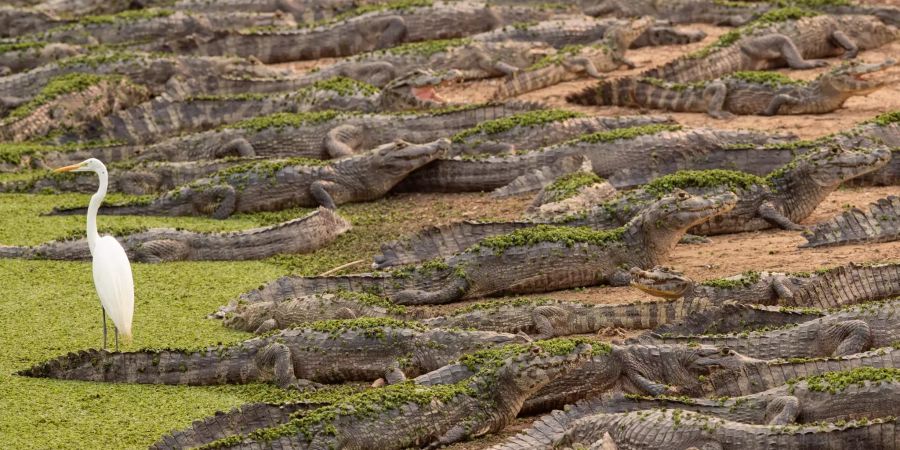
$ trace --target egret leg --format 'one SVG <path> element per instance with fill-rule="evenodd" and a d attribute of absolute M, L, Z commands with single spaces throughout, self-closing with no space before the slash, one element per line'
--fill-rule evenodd
<path fill-rule="evenodd" d="M 105 350 L 107 346 L 107 327 L 106 320 L 105 309 L 101 307 L 102 312 L 103 316 L 102 322 L 103 330 L 103 345 L 102 349 Z"/>

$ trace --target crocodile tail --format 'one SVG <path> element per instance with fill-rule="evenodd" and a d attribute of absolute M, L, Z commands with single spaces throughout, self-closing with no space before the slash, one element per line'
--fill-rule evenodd
<path fill-rule="evenodd" d="M 575 172 L 592 172 L 593 169 L 589 159 L 585 156 L 581 155 L 571 155 L 562 158 L 550 165 L 544 166 L 524 174 L 511 181 L 506 185 L 496 189 L 490 193 L 493 197 L 502 198 L 529 193 L 537 192 L 551 184 L 560 177 Z"/>
<path fill-rule="evenodd" d="M 601 413 L 617 412 L 615 406 L 619 403 L 629 403 L 622 393 L 607 393 L 597 397 L 580 400 L 562 410 L 555 410 L 538 418 L 531 427 L 490 448 L 490 450 L 528 450 L 538 448 L 551 448 L 569 430 L 573 423 L 582 418 Z"/>
<path fill-rule="evenodd" d="M 356 275 L 306 277 L 298 276 L 285 276 L 272 281 L 254 290 L 241 295 L 238 299 L 223 307 L 211 317 L 222 318 L 226 314 L 234 310 L 238 303 L 277 302 L 301 296 L 343 290 L 359 292 L 383 293 L 391 277 L 372 274 L 360 274 Z"/>
<path fill-rule="evenodd" d="M 900 240 L 900 196 L 888 196 L 873 203 L 867 211 L 854 208 L 816 226 L 804 236 L 808 242 L 799 247 L 815 247 L 844 245 L 863 242 L 886 242 Z"/>
<path fill-rule="evenodd" d="M 32 247 L 22 246 L 6 246 L 0 245 L 0 259 L 13 258 L 26 259 L 30 259 L 34 257 L 34 250 Z"/>
<path fill-rule="evenodd" d="M 792 306 L 826 308 L 835 308 L 894 297 L 900 294 L 900 263 L 891 263 L 879 265 L 857 265 L 852 263 L 832 269 L 818 276 L 812 281 L 794 292 L 792 298 L 782 298 L 780 302 L 787 306 Z"/>
<path fill-rule="evenodd" d="M 544 102 L 529 100 L 511 99 L 500 103 L 504 108 L 519 112 L 531 111 L 547 109 L 550 109 L 550 106 Z"/>
<path fill-rule="evenodd" d="M 151 450 L 170 450 L 198 447 L 226 437 L 237 435 L 244 435 L 263 428 L 269 428 L 284 424 L 290 420 L 292 414 L 322 406 L 326 404 L 302 403 L 284 404 L 256 403 L 241 406 L 226 412 L 218 411 L 213 416 L 200 420 L 194 421 L 189 428 L 169 433 L 150 446 Z"/>
<path fill-rule="evenodd" d="M 792 310 L 779 306 L 770 306 L 736 303 L 730 301 L 718 306 L 708 306 L 689 315 L 676 323 L 665 324 L 654 329 L 655 334 L 669 334 L 678 336 L 737 332 L 745 329 L 772 326 L 778 327 L 800 323 L 822 317 L 824 313 L 818 310 Z"/>
<path fill-rule="evenodd" d="M 618 79 L 600 81 L 598 84 L 592 87 L 586 87 L 582 91 L 568 95 L 566 98 L 567 102 L 584 105 L 600 105 L 629 106 L 634 104 L 634 93 L 639 81 L 632 77 L 627 77 Z"/>
<path fill-rule="evenodd" d="M 183 385 L 205 385 L 249 382 L 248 377 L 254 375 L 255 371 L 241 370 L 241 361 L 254 360 L 250 354 L 247 358 L 242 358 L 234 352 L 249 352 L 249 349 L 229 349 L 222 347 L 196 351 L 176 350 L 142 350 L 134 352 L 110 352 L 103 350 L 91 349 L 74 352 L 42 363 L 17 373 L 22 376 L 102 382 Z M 226 353 L 231 357 L 225 358 Z"/>
<path fill-rule="evenodd" d="M 513 97 L 577 78 L 577 75 L 558 65 L 552 65 L 547 67 L 515 74 L 506 78 L 497 88 L 492 96 L 493 100 Z"/>
<path fill-rule="evenodd" d="M 435 227 L 426 228 L 404 241 L 396 241 L 382 245 L 381 249 L 382 253 L 376 256 L 373 265 L 377 269 L 398 265 L 411 264 L 438 258 L 445 258 L 455 254 L 461 252 L 487 237 L 509 233 L 518 229 L 535 225 L 529 222 L 481 222 L 466 221 Z"/>
<path fill-rule="evenodd" d="M 99 213 L 101 215 L 137 215 L 148 214 L 150 210 L 147 205 L 123 205 L 119 206 L 103 206 Z M 80 207 L 74 208 L 55 208 L 49 213 L 47 215 L 57 216 L 62 215 L 81 215 L 86 214 L 88 208 Z"/>

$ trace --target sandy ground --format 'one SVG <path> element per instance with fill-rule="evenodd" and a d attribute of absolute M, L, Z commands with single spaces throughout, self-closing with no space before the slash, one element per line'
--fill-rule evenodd
<path fill-rule="evenodd" d="M 807 271 L 854 262 L 900 261 L 900 242 L 815 249 L 802 249 L 797 246 L 806 241 L 797 232 L 776 230 L 711 237 L 709 244 L 677 245 L 668 264 L 698 281 L 734 275 L 748 270 Z M 671 113 L 680 124 L 697 127 L 738 128 L 792 132 L 803 138 L 813 138 L 851 127 L 859 122 L 885 112 L 900 109 L 900 82 L 869 95 L 849 99 L 841 110 L 823 115 L 761 117 L 742 116 L 726 121 L 715 120 L 704 114 Z M 404 233 L 422 226 L 446 223 L 463 219 L 497 219 L 518 217 L 531 200 L 523 197 L 499 200 L 487 196 L 418 194 L 404 194 L 422 217 L 397 232 Z M 611 78 L 636 73 L 705 46 L 730 29 L 701 24 L 682 27 L 704 30 L 709 36 L 701 42 L 684 46 L 651 47 L 630 51 L 628 56 L 639 67 L 607 74 Z M 562 84 L 523 95 L 519 99 L 540 101 L 555 107 L 606 116 L 649 113 L 666 114 L 660 111 L 646 111 L 615 107 L 587 107 L 565 103 L 565 96 L 594 85 L 595 80 L 582 80 Z M 900 187 L 840 189 L 829 196 L 803 224 L 810 225 L 823 221 L 849 207 L 864 207 L 870 202 L 890 194 L 900 195 Z M 630 288 L 597 287 L 545 294 L 554 298 L 610 304 L 652 299 L 649 295 Z M 456 102 L 481 102 L 490 97 L 500 80 L 485 81 L 447 86 L 439 90 L 448 100 Z M 469 450 L 486 448 L 527 427 L 534 418 L 523 418 L 510 425 L 503 433 L 447 448 Z M 862 52 L 858 59 L 867 62 L 878 62 L 888 58 L 900 59 L 900 41 L 876 50 Z M 801 71 L 779 70 L 792 77 L 809 80 L 828 68 Z M 329 60 L 281 65 L 300 72 L 325 65 Z M 900 80 L 900 68 L 889 69 L 893 76 Z M 842 63 L 841 58 L 828 61 L 833 65 Z M 608 340 L 619 336 L 605 336 Z"/>

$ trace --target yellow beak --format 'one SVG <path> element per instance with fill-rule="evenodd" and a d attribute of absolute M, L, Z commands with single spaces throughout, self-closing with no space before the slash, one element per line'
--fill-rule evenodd
<path fill-rule="evenodd" d="M 53 172 L 57 173 L 68 172 L 76 169 L 81 167 L 83 163 L 79 163 L 77 164 L 71 165 L 59 168 L 53 170 Z"/>

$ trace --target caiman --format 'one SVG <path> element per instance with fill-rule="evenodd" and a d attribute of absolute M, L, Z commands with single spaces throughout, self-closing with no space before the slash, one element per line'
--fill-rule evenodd
<path fill-rule="evenodd" d="M 844 356 L 890 345 L 900 339 L 900 333 L 898 308 L 900 300 L 887 300 L 879 303 L 855 305 L 829 314 L 821 318 L 769 331 L 755 331 L 747 329 L 739 333 L 720 335 L 700 335 L 678 336 L 652 333 L 636 338 L 636 342 L 647 343 L 687 343 L 691 342 L 728 347 L 748 356 L 761 359 L 794 358 L 809 358 L 833 356 Z"/>
<path fill-rule="evenodd" d="M 641 205 L 650 202 L 674 188 L 682 188 L 699 195 L 713 194 L 728 191 L 735 191 L 740 199 L 735 209 L 692 228 L 689 232 L 695 234 L 712 235 L 752 231 L 775 227 L 793 230 L 804 229 L 797 223 L 810 215 L 820 203 L 844 181 L 885 167 L 891 157 L 891 151 L 885 147 L 871 149 L 847 149 L 832 145 L 802 155 L 769 175 L 765 179 L 741 172 L 719 170 L 705 171 L 682 171 L 656 179 L 639 189 L 622 194 L 617 198 L 582 212 L 548 220 L 501 222 L 463 222 L 426 229 L 404 240 L 382 245 L 382 254 L 375 257 L 375 267 L 383 267 L 420 261 L 450 255 L 487 237 L 535 226 L 539 223 L 552 223 L 557 225 L 588 226 L 597 229 L 614 228 L 629 220 L 641 210 Z"/>
<path fill-rule="evenodd" d="M 331 21 L 313 28 L 261 29 L 250 29 L 237 32 L 217 32 L 209 42 L 178 44 L 173 44 L 178 50 L 195 54 L 210 55 L 230 54 L 247 57 L 252 56 L 265 63 L 272 63 L 346 56 L 395 46 L 405 43 L 441 39 L 459 38 L 519 22 L 548 19 L 556 12 L 553 8 L 542 8 L 523 6 L 498 6 L 477 2 L 428 2 L 415 4 L 389 3 L 370 12 L 343 20 Z"/>
<path fill-rule="evenodd" d="M 501 188 L 541 170 L 575 162 L 567 171 L 571 171 L 579 167 L 583 158 L 587 158 L 596 174 L 608 180 L 617 188 L 635 187 L 659 177 L 679 170 L 713 168 L 721 167 L 721 159 L 729 159 L 724 149 L 736 145 L 762 145 L 783 142 L 789 135 L 746 130 L 722 130 L 707 128 L 686 129 L 677 125 L 653 124 L 585 134 L 562 143 L 520 154 L 496 156 L 483 155 L 474 157 L 465 155 L 440 159 L 415 172 L 396 189 L 400 191 L 456 192 L 491 191 Z M 737 153 L 734 163 L 749 165 L 744 154 Z"/>
<path fill-rule="evenodd" d="M 443 100 L 435 96 L 434 88 L 456 75 L 415 72 L 395 80 L 383 89 L 342 77 L 327 79 L 290 93 L 270 94 L 206 95 L 183 98 L 172 97 L 166 94 L 136 106 L 88 123 L 82 130 L 65 135 L 59 139 L 71 141 L 100 140 L 117 140 L 133 143 L 146 143 L 158 141 L 176 134 L 205 130 L 218 126 L 262 115 L 280 112 L 294 113 L 333 110 L 343 110 L 365 112 L 379 112 L 437 107 L 445 104 Z"/>
<path fill-rule="evenodd" d="M 593 100 L 582 97 L 582 104 L 609 105 L 659 109 L 681 112 L 705 112 L 716 119 L 728 119 L 735 115 L 822 114 L 840 109 L 849 97 L 867 95 L 898 80 L 891 77 L 862 78 L 867 75 L 884 70 L 896 64 L 895 60 L 890 59 L 878 64 L 846 63 L 831 70 L 808 82 L 803 82 L 772 72 L 737 72 L 712 81 L 687 84 L 671 83 L 652 78 L 624 78 L 607 82 L 600 85 Z"/>
<path fill-rule="evenodd" d="M 386 274 L 367 274 L 325 277 L 283 277 L 241 296 L 241 300 L 248 302 L 276 301 L 295 296 L 340 289 L 365 292 L 378 292 L 398 304 L 437 304 L 490 295 L 542 292 L 605 283 L 619 284 L 627 282 L 627 266 L 651 267 L 664 259 L 688 228 L 730 210 L 735 205 L 736 197 L 730 193 L 707 197 L 693 196 L 681 190 L 663 197 L 623 227 L 614 230 L 597 231 L 582 227 L 539 226 L 488 239 L 444 261 L 435 261 L 410 269 L 396 271 Z M 233 305 L 222 309 L 226 313 L 233 309 Z"/>
<path fill-rule="evenodd" d="M 853 58 L 862 50 L 876 48 L 896 40 L 900 33 L 895 27 L 886 25 L 873 16 L 851 15 L 841 16 L 817 15 L 807 10 L 790 8 L 772 11 L 750 24 L 728 33 L 718 41 L 699 51 L 689 54 L 659 67 L 645 71 L 638 77 L 659 79 L 671 82 L 688 83 L 724 77 L 735 72 L 765 70 L 788 66 L 795 69 L 808 69 L 827 65 L 825 61 L 814 59 L 838 56 Z M 579 93 L 570 95 L 567 99 L 576 103 L 590 102 L 598 89 L 604 89 L 601 82 L 598 88 L 590 87 Z"/>
<path fill-rule="evenodd" d="M 723 397 L 716 399 L 693 398 L 685 396 L 650 396 L 616 393 L 606 393 L 596 397 L 585 399 L 539 418 L 530 428 L 507 440 L 499 449 L 534 448 L 525 444 L 531 442 L 547 442 L 561 436 L 576 420 L 596 414 L 644 411 L 655 409 L 670 408 L 696 412 L 724 419 L 747 424 L 771 425 L 808 424 L 827 420 L 831 422 L 880 418 L 896 415 L 899 410 L 892 399 L 900 398 L 900 369 L 862 367 L 789 380 L 787 384 L 754 394 L 737 397 Z"/>
<path fill-rule="evenodd" d="M 131 261 L 151 263 L 192 260 L 251 260 L 262 259 L 279 254 L 308 253 L 326 246 L 352 227 L 350 223 L 331 210 L 322 208 L 304 216 L 274 225 L 234 232 L 208 233 L 171 229 L 151 229 L 117 237 Z M 60 260 L 77 260 L 88 261 L 92 259 L 86 239 L 51 242 L 32 247 L 0 246 L 0 258 L 18 258 Z"/>
<path fill-rule="evenodd" d="M 382 378 L 395 382 L 432 371 L 475 351 L 504 344 L 526 341 L 520 336 L 492 332 L 430 329 L 420 324 L 385 318 L 365 318 L 349 320 L 326 320 L 264 336 L 256 337 L 230 345 L 221 345 L 198 349 L 150 349 L 131 352 L 111 352 L 93 349 L 70 353 L 24 370 L 18 374 L 33 377 L 123 383 L 190 385 L 244 384 L 254 382 L 272 382 L 283 388 L 291 387 L 302 388 L 315 383 L 339 383 L 353 381 L 372 381 Z"/>
<path fill-rule="evenodd" d="M 474 355 L 469 363 L 477 372 L 471 377 L 449 385 L 423 386 L 408 382 L 354 395 L 317 410 L 296 413 L 280 425 L 258 429 L 246 434 L 234 435 L 209 442 L 187 442 L 187 445 L 206 444 L 203 448 L 279 448 L 310 449 L 327 448 L 385 450 L 399 450 L 407 448 L 436 448 L 500 431 L 513 421 L 526 398 L 551 381 L 583 364 L 593 351 L 590 344 L 572 340 L 539 341 L 532 345 L 506 346 L 494 352 L 484 352 Z M 160 449 L 182 448 L 183 444 L 173 437 L 166 437 L 151 448 Z M 179 433 L 179 437 L 188 440 L 190 436 Z"/>
<path fill-rule="evenodd" d="M 625 57 L 625 52 L 637 38 L 647 32 L 653 23 L 651 18 L 645 17 L 627 24 L 610 27 L 606 32 L 603 39 L 598 42 L 586 46 L 571 45 L 561 49 L 559 53 L 547 56 L 524 70 L 511 72 L 491 96 L 495 99 L 509 98 L 564 82 L 576 80 L 584 77 L 603 78 L 603 73 L 613 71 L 624 65 L 630 68 L 637 66 Z"/>
<path fill-rule="evenodd" d="M 246 212 L 274 211 L 297 207 L 323 206 L 334 210 L 337 204 L 373 200 L 381 197 L 410 172 L 444 154 L 449 148 L 450 140 L 442 139 L 426 144 L 412 144 L 401 141 L 383 145 L 365 153 L 331 161 L 311 160 L 303 159 L 269 160 L 231 167 L 209 177 L 196 180 L 189 184 L 165 193 L 148 204 L 104 207 L 100 214 L 181 216 L 208 215 L 218 219 L 224 219 L 235 213 Z M 59 214 L 83 214 L 83 207 L 55 211 Z"/>
<path fill-rule="evenodd" d="M 799 247 L 812 247 L 833 246 L 863 243 L 890 242 L 900 240 L 900 197 L 892 195 L 873 202 L 866 211 L 855 208 L 840 214 L 825 222 L 816 225 L 803 235 L 808 241 Z"/>
<path fill-rule="evenodd" d="M 542 441 L 533 437 L 525 442 L 517 441 L 492 447 L 493 450 L 528 449 L 533 450 L 601 448 L 661 450 L 665 449 L 752 450 L 764 448 L 795 449 L 828 448 L 848 449 L 852 448 L 887 449 L 896 447 L 899 443 L 895 438 L 900 432 L 900 421 L 893 417 L 835 423 L 826 422 L 783 427 L 743 423 L 676 408 L 619 413 L 601 413 L 576 420 L 556 439 L 546 438 Z"/>

